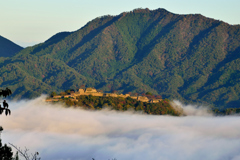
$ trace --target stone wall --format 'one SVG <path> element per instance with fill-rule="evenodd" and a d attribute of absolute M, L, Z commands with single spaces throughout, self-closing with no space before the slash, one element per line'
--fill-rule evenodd
<path fill-rule="evenodd" d="M 58 96 L 60 95 L 56 96 L 53 96 L 54 99 L 58 99 L 62 97 L 63 96 Z"/>
<path fill-rule="evenodd" d="M 83 89 L 79 89 L 78 92 L 79 94 L 83 94 L 85 91 Z"/>
<path fill-rule="evenodd" d="M 161 99 L 153 99 L 149 100 L 149 103 L 157 103 L 161 101 Z"/>
<path fill-rule="evenodd" d="M 131 96 L 128 94 L 122 95 L 124 94 L 121 94 L 117 96 L 119 97 L 126 98 Z"/>
<path fill-rule="evenodd" d="M 83 95 L 87 95 L 98 96 L 103 96 L 103 93 L 99 92 L 95 92 L 97 93 L 86 93 Z"/>
<path fill-rule="evenodd" d="M 97 93 L 97 90 L 93 88 L 86 88 L 85 91 L 85 93 Z"/>
<path fill-rule="evenodd" d="M 137 99 L 138 100 L 144 102 L 149 102 L 149 99 L 146 97 L 142 96 L 138 96 Z"/>
<path fill-rule="evenodd" d="M 114 93 L 106 93 L 104 94 L 103 95 L 103 96 L 110 97 L 118 97 L 118 95 Z"/>
<path fill-rule="evenodd" d="M 76 97 L 78 96 L 85 95 L 100 96 L 113 97 L 120 97 L 124 98 L 131 97 L 133 99 L 135 99 L 139 101 L 153 103 L 157 103 L 161 101 L 163 99 L 148 99 L 147 97 L 143 96 L 131 96 L 128 94 L 120 94 L 120 95 L 113 93 L 106 93 L 98 92 L 96 89 L 92 88 L 87 88 L 84 90 L 85 89 L 80 89 L 76 92 L 70 94 L 72 95 L 67 95 L 63 96 L 64 98 L 74 98 L 74 101 L 76 101 Z M 57 101 L 62 98 L 62 96 L 59 95 L 58 95 L 56 96 L 55 96 L 51 99 L 50 99 L 45 100 L 49 102 L 52 101 Z"/>

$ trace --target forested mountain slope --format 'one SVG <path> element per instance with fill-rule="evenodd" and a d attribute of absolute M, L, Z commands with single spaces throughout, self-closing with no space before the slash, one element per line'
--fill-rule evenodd
<path fill-rule="evenodd" d="M 130 92 L 144 93 L 148 91 L 154 94 L 161 94 L 163 98 L 178 99 L 185 101 L 212 104 L 218 107 L 239 107 L 240 103 L 240 25 L 230 25 L 221 21 L 208 18 L 198 14 L 192 15 L 180 15 L 171 13 L 163 9 L 154 10 L 142 9 L 137 9 L 131 12 L 125 12 L 117 16 L 105 16 L 97 18 L 88 23 L 80 29 L 74 32 L 63 32 L 55 35 L 45 42 L 32 47 L 28 47 L 13 57 L 0 59 L 1 73 L 1 77 L 0 81 L 1 87 L 7 86 L 13 90 L 13 96 L 20 98 L 26 97 L 28 98 L 37 96 L 43 93 L 48 93 L 54 90 L 56 91 L 65 90 L 71 88 L 75 89 L 83 84 L 107 92 L 114 90 L 125 93 Z"/>
<path fill-rule="evenodd" d="M 5 38 L 1 36 L 0 37 L 0 57 L 10 57 L 14 55 L 18 52 L 24 48 L 20 46 Z"/>

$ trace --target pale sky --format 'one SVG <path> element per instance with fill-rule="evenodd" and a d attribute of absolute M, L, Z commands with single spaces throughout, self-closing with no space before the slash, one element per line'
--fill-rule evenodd
<path fill-rule="evenodd" d="M 163 8 L 173 13 L 180 14 L 193 14 L 198 13 L 210 18 L 212 18 L 226 22 L 233 25 L 240 24 L 240 0 L 0 0 L 0 35 L 24 47 L 31 46 L 43 42 L 58 32 L 67 31 L 73 31 L 77 30 L 93 19 L 105 15 L 117 15 L 123 12 L 131 11 L 137 8 L 148 8 L 152 10 L 159 8 Z"/>

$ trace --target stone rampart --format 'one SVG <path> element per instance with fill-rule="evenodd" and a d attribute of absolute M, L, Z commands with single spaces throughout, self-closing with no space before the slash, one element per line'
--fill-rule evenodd
<path fill-rule="evenodd" d="M 137 99 L 138 100 L 144 102 L 149 102 L 149 99 L 146 97 L 142 96 L 138 96 Z"/>
<path fill-rule="evenodd" d="M 85 93 L 97 93 L 97 90 L 93 88 L 86 88 L 85 91 Z"/>
<path fill-rule="evenodd" d="M 131 97 L 133 99 L 135 99 L 142 102 L 155 103 L 157 103 L 163 100 L 161 99 L 148 99 L 147 97 L 143 96 L 131 96 L 128 94 L 120 94 L 120 95 L 113 93 L 106 93 L 98 92 L 96 89 L 92 88 L 87 88 L 84 90 L 85 89 L 80 89 L 76 92 L 70 94 L 72 95 L 59 96 L 61 95 L 54 96 L 52 99 L 48 99 L 45 101 L 49 102 L 54 101 L 59 101 L 59 99 L 64 98 L 73 98 L 73 101 L 77 101 L 76 98 L 77 97 L 83 95 L 87 95 L 85 96 L 89 95 L 96 96 L 102 97 L 100 96 L 111 97 L 120 97 L 124 98 Z"/>
<path fill-rule="evenodd" d="M 53 96 L 54 99 L 58 99 L 62 97 L 63 96 L 57 95 L 59 96 Z"/>

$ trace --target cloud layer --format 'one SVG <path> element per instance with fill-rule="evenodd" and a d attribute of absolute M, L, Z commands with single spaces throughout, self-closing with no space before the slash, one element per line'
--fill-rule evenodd
<path fill-rule="evenodd" d="M 121 160 L 154 160 L 158 159 L 171 160 L 177 159 L 182 160 L 215 159 L 219 160 L 224 159 L 231 159 L 235 160 L 240 159 L 240 117 L 236 116 L 222 117 L 215 117 L 203 114 L 203 111 L 194 110 L 194 114 L 190 114 L 191 116 L 182 117 L 162 116 L 153 116 L 130 112 L 119 112 L 106 110 L 98 111 L 88 111 L 80 109 L 66 108 L 60 104 L 52 105 L 44 102 L 42 97 L 34 100 L 13 102 L 9 103 L 12 112 L 12 116 L 0 116 L 0 124 L 4 129 L 2 137 L 4 143 L 11 143 L 24 149 L 25 147 L 29 148 L 32 153 L 36 151 L 40 152 L 40 157 L 45 160 L 92 160 L 93 157 L 97 160 L 106 160 L 114 158 Z M 186 111 L 194 106 L 183 107 Z"/>

